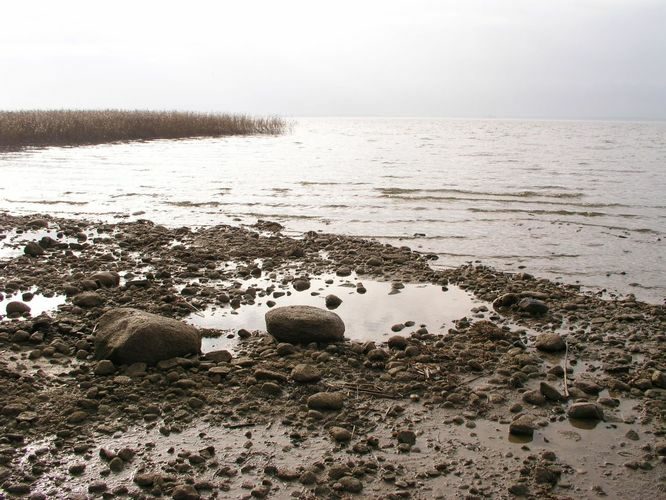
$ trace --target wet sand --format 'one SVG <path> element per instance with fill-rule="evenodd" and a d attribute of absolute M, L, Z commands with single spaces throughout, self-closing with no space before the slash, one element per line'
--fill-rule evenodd
<path fill-rule="evenodd" d="M 41 498 L 117 497 L 232 498 L 513 498 L 660 498 L 666 492 L 664 418 L 666 407 L 665 307 L 635 301 L 631 296 L 612 300 L 522 273 L 508 275 L 480 265 L 433 271 L 433 256 L 362 239 L 310 232 L 297 239 L 280 235 L 280 225 L 261 221 L 252 227 L 168 228 L 144 221 L 113 224 L 49 217 L 0 215 L 0 373 L 4 387 L 0 400 L 0 488 L 5 495 Z M 116 366 L 104 371 L 94 357 L 93 341 L 99 317 L 113 307 L 133 307 L 200 326 L 204 338 L 201 355 L 167 360 L 155 366 Z M 270 308 L 290 304 L 324 305 L 330 293 L 343 300 L 336 310 L 347 326 L 344 343 L 296 345 L 279 343 L 264 330 L 263 316 Z M 316 406 L 308 398 L 319 392 L 341 393 L 342 407 L 331 411 Z M 570 418 L 573 404 L 590 402 L 604 419 Z M 307 363 L 321 375 L 317 382 L 297 383 L 294 367 Z M 103 287 L 88 278 L 99 270 L 119 273 L 119 286 Z M 542 335 L 557 333 L 565 351 L 544 352 Z M 4 316 L 7 303 L 18 300 L 32 307 L 31 314 Z M 87 291 L 98 297 L 89 305 L 75 305 L 76 297 Z M 24 255 L 26 245 L 41 241 L 43 253 Z M 531 423 L 518 436 L 516 420 Z"/>

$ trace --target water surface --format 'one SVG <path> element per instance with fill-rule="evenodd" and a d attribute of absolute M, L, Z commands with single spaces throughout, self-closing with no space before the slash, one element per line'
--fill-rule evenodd
<path fill-rule="evenodd" d="M 45 212 L 110 220 L 141 217 L 172 226 L 254 222 L 259 218 L 281 221 L 291 235 L 312 229 L 363 236 L 438 254 L 438 266 L 456 266 L 475 259 L 508 271 L 524 270 L 538 275 L 596 288 L 636 294 L 639 298 L 660 303 L 666 295 L 666 270 L 663 237 L 666 232 L 666 123 L 347 118 L 343 119 L 297 119 L 292 134 L 276 137 L 241 137 L 103 145 L 72 148 L 51 148 L 0 154 L 0 198 L 5 209 L 13 213 Z"/>

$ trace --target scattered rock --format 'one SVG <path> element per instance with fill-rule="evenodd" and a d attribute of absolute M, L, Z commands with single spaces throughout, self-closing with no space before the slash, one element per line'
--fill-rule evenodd
<path fill-rule="evenodd" d="M 351 440 L 352 434 L 351 432 L 344 428 L 336 426 L 329 427 L 329 433 L 334 440 L 338 442 L 347 442 Z"/>
<path fill-rule="evenodd" d="M 604 419 L 603 409 L 595 403 L 584 402 L 573 403 L 568 409 L 567 414 L 569 418 L 579 419 L 600 420 Z"/>
<path fill-rule="evenodd" d="M 19 301 L 10 301 L 6 306 L 6 315 L 15 314 L 24 314 L 30 312 L 31 309 L 29 305 Z"/>
<path fill-rule="evenodd" d="M 549 352 L 561 352 L 565 350 L 566 346 L 565 342 L 559 334 L 553 333 L 546 333 L 538 336 L 535 345 L 537 349 L 542 351 Z"/>
<path fill-rule="evenodd" d="M 325 304 L 328 309 L 334 309 L 338 307 L 342 303 L 342 299 L 341 299 L 337 296 L 333 294 L 331 294 L 326 296 L 325 300 Z"/>
<path fill-rule="evenodd" d="M 337 411 L 343 408 L 345 397 L 343 393 L 339 392 L 319 392 L 309 397 L 307 401 L 308 407 L 315 410 L 326 411 Z"/>
<path fill-rule="evenodd" d="M 536 423 L 536 419 L 534 416 L 525 414 L 520 416 L 511 422 L 509 429 L 510 434 L 522 436 L 533 436 L 534 431 L 537 427 Z"/>
<path fill-rule="evenodd" d="M 95 375 L 102 376 L 110 375 L 115 373 L 116 368 L 112 361 L 108 360 L 100 360 L 96 365 L 94 371 Z"/>
<path fill-rule="evenodd" d="M 345 326 L 340 317 L 336 314 L 326 310 L 310 306 L 286 306 L 273 309 L 266 313 L 265 318 L 268 332 L 278 340 L 284 342 L 301 343 L 320 342 L 325 343 L 343 340 Z"/>
<path fill-rule="evenodd" d="M 548 312 L 548 307 L 545 302 L 538 299 L 526 297 L 522 299 L 518 302 L 518 308 L 522 311 L 526 312 L 532 315 L 542 315 Z"/>
<path fill-rule="evenodd" d="M 29 256 L 36 257 L 43 255 L 45 251 L 38 243 L 34 242 L 29 242 L 24 248 L 24 254 Z"/>
<path fill-rule="evenodd" d="M 105 313 L 99 320 L 95 340 L 95 358 L 100 359 L 109 359 L 117 364 L 130 364 L 140 362 L 154 364 L 160 361 L 189 354 L 198 354 L 201 346 L 201 338 L 197 329 L 179 321 L 130 308 L 117 308 Z"/>
<path fill-rule="evenodd" d="M 85 308 L 90 308 L 99 306 L 103 304 L 104 300 L 98 293 L 90 291 L 84 292 L 75 295 L 72 301 L 77 306 Z"/>
<path fill-rule="evenodd" d="M 291 376 L 294 381 L 305 384 L 318 382 L 321 378 L 321 373 L 315 366 L 308 364 L 298 364 L 292 369 Z"/>

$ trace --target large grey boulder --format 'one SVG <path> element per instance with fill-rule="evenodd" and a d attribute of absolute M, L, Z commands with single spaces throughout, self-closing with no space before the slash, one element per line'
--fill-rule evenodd
<path fill-rule="evenodd" d="M 155 364 L 160 361 L 189 354 L 199 354 L 201 346 L 201 337 L 199 331 L 195 328 L 182 322 L 131 308 L 117 308 L 109 311 L 100 318 L 95 338 L 95 359 L 109 359 L 116 364 L 130 364 L 140 362 Z"/>
<path fill-rule="evenodd" d="M 279 341 L 295 343 L 324 342 L 333 342 L 343 340 L 345 326 L 341 318 L 335 313 L 312 306 L 286 306 L 273 309 L 265 314 L 265 319 L 268 332 Z"/>

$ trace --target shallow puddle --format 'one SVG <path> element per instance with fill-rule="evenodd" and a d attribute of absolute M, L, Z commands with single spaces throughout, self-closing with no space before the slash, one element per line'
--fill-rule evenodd
<path fill-rule="evenodd" d="M 482 304 L 457 286 L 451 286 L 445 291 L 439 286 L 427 284 L 405 284 L 403 289 L 396 289 L 388 282 L 362 280 L 366 293 L 358 293 L 356 285 L 358 281 L 339 278 L 322 277 L 310 281 L 309 290 L 295 291 L 290 284 L 285 294 L 276 298 L 272 296 L 257 298 L 255 305 L 244 305 L 235 311 L 230 307 L 216 307 L 189 316 L 186 321 L 198 327 L 233 331 L 242 328 L 248 330 L 265 330 L 265 313 L 270 310 L 266 302 L 270 300 L 275 302 L 275 307 L 291 305 L 309 305 L 325 308 L 325 297 L 331 293 L 342 299 L 342 304 L 333 311 L 341 317 L 346 326 L 345 337 L 354 340 L 383 342 L 396 333 L 390 329 L 394 325 L 413 321 L 415 326 L 404 328 L 403 333 L 407 334 L 423 326 L 427 327 L 430 333 L 444 333 L 453 326 L 453 321 L 470 314 L 471 309 Z M 237 337 L 228 338 L 224 336 L 220 338 L 204 338 L 202 349 L 206 351 L 233 348 Z M 260 280 L 249 280 L 247 284 L 256 283 L 261 286 Z M 325 283 L 332 278 L 334 283 Z"/>
<path fill-rule="evenodd" d="M 0 303 L 0 319 L 6 319 L 6 308 L 8 303 L 15 301 L 19 301 L 24 303 L 30 307 L 30 312 L 31 316 L 35 317 L 45 312 L 50 312 L 55 310 L 61 305 L 65 303 L 66 299 L 66 295 L 59 295 L 47 296 L 40 294 L 34 294 L 30 300 L 24 300 L 23 295 L 24 291 L 17 291 L 16 293 L 10 296 L 5 296 L 3 300 Z M 28 291 L 28 293 L 34 293 L 34 291 Z"/>

